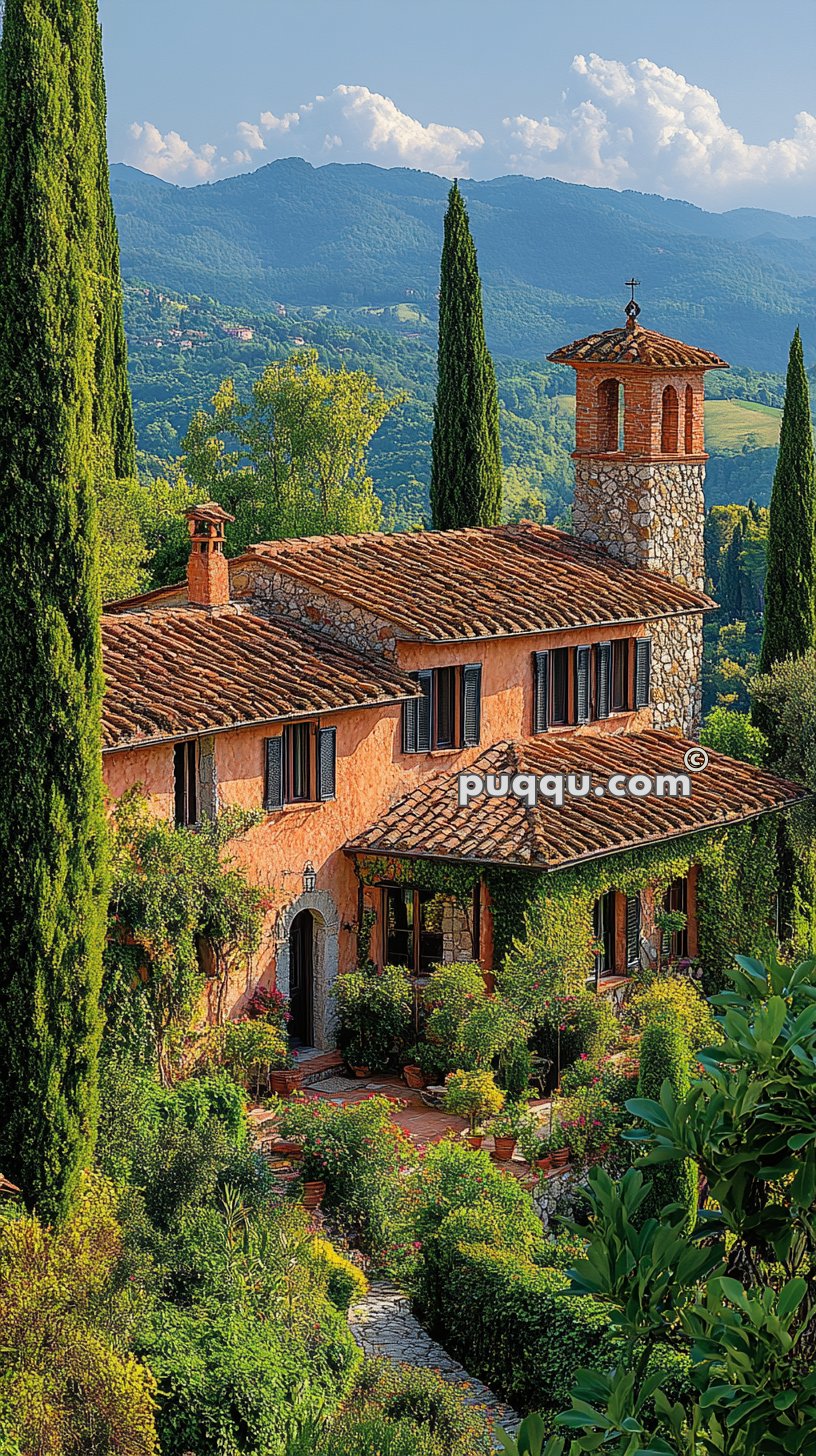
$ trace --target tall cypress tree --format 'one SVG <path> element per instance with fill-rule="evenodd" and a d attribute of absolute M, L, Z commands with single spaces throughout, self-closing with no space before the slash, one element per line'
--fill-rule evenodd
<path fill-rule="evenodd" d="M 444 226 L 439 313 L 438 380 L 434 417 L 430 495 L 434 528 L 440 529 L 497 524 L 501 516 L 502 480 L 498 396 L 494 367 L 485 340 L 481 288 L 476 252 L 462 195 L 455 181 L 450 191 Z"/>
<path fill-rule="evenodd" d="M 94 425 L 98 454 L 96 469 L 99 477 L 122 479 L 135 477 L 137 472 L 135 432 L 127 363 L 127 347 L 123 315 L 119 239 L 110 190 L 106 131 L 107 109 L 103 61 L 101 29 L 97 24 L 94 43 L 92 89 L 97 147 L 97 221 L 98 233 L 96 379 L 94 403 Z"/>
<path fill-rule="evenodd" d="M 97 1055 L 101 1026 L 99 995 L 107 886 L 101 764 L 101 698 L 99 557 L 94 490 L 94 410 L 99 254 L 98 116 L 94 101 L 94 63 L 97 36 L 95 0 L 6 0 L 0 59 L 0 651 L 2 663 L 0 709 L 0 1019 L 5 1041 L 0 1062 L 0 1164 L 45 1218 L 59 1217 L 70 1205 L 81 1169 L 91 1155 L 95 1124 Z"/>
<path fill-rule="evenodd" d="M 760 672 L 767 672 L 777 662 L 791 656 L 799 657 L 816 644 L 816 470 L 808 386 L 800 334 L 798 328 L 791 343 L 778 458 L 771 495 L 764 608 L 764 629 L 759 664 Z"/>

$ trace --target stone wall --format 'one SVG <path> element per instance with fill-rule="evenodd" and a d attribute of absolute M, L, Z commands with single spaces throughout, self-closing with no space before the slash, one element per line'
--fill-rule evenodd
<path fill-rule="evenodd" d="M 701 460 L 637 461 L 602 457 L 576 457 L 573 529 L 577 537 L 601 545 L 632 567 L 666 571 L 673 580 L 695 589 L 703 591 L 705 578 L 703 539 L 705 513 L 703 491 L 705 468 Z"/>
<path fill-rule="evenodd" d="M 467 909 L 454 899 L 446 899 L 442 915 L 442 929 L 444 945 L 443 954 L 444 963 L 471 961 L 473 957 L 473 939 L 470 914 Z"/>
<path fill-rule="evenodd" d="M 649 624 L 652 646 L 651 704 L 653 727 L 659 730 L 674 730 L 694 739 L 699 731 L 702 709 L 703 616 L 697 613 L 688 616 L 663 619 Z"/>
<path fill-rule="evenodd" d="M 394 658 L 396 652 L 396 639 L 394 628 L 372 613 L 308 586 L 283 574 L 263 568 L 250 571 L 245 569 L 234 571 L 232 580 L 233 596 L 252 600 L 253 609 L 260 614 L 285 615 L 307 627 L 321 631 L 364 654 L 373 652 Z"/>

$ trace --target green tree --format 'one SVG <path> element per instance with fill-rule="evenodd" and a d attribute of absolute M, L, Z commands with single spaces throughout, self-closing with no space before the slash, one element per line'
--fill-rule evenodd
<path fill-rule="evenodd" d="M 494 367 L 485 341 L 481 286 L 475 249 L 462 196 L 455 181 L 450 191 L 444 227 L 439 310 L 438 383 L 434 414 L 430 492 L 433 525 L 437 529 L 499 524 L 502 514 L 502 468 L 497 387 Z"/>
<path fill-rule="evenodd" d="M 100 453 L 97 468 L 97 480 L 113 477 L 119 480 L 136 479 L 136 446 L 123 312 L 118 231 L 110 191 L 106 130 L 107 114 L 101 31 L 98 24 L 95 28 L 92 63 L 92 92 L 95 115 L 98 261 L 95 270 L 97 289 L 97 330 L 95 350 L 96 373 L 94 399 L 94 431 Z"/>
<path fill-rule="evenodd" d="M 703 1171 L 715 1210 L 696 1231 L 687 1228 L 682 1209 L 644 1221 L 641 1215 L 648 1188 L 639 1169 L 631 1169 L 617 1185 L 600 1169 L 589 1175 L 589 1247 L 573 1269 L 572 1293 L 588 1295 L 610 1312 L 621 1344 L 617 1368 L 581 1372 L 572 1393 L 573 1409 L 558 1419 L 576 1438 L 575 1452 L 607 1450 L 615 1456 L 756 1456 L 804 1456 L 811 1450 L 816 1398 L 812 1332 L 816 1303 L 813 1270 L 816 1253 L 816 1102 L 814 1090 L 816 963 L 811 960 L 795 966 L 739 958 L 732 989 L 715 999 L 723 1042 L 700 1053 L 701 1071 L 679 1097 L 665 1082 L 658 1100 L 637 1098 L 626 1105 L 641 1126 L 629 1135 L 646 1147 L 645 1174 L 689 1158 Z M 669 1361 L 686 1358 L 687 1384 L 681 1400 L 672 1398 Z"/>
<path fill-rule="evenodd" d="M 765 673 L 777 662 L 789 656 L 799 657 L 816 643 L 816 472 L 808 384 L 799 329 L 791 343 L 778 459 L 771 498 L 765 593 L 765 618 L 759 668 Z"/>
<path fill-rule="evenodd" d="M 0 808 L 0 943 L 0 1016 L 6 1047 L 0 1063 L 0 1163 L 46 1219 L 66 1213 L 92 1149 L 96 1115 L 96 1065 L 101 1026 L 99 995 L 107 886 L 101 763 L 101 673 L 99 559 L 93 465 L 101 453 L 94 436 L 96 369 L 100 122 L 93 83 L 98 36 L 93 0 L 6 0 L 0 57 L 0 478 L 0 638 L 3 654 Z"/>
<path fill-rule="evenodd" d="M 669 1007 L 665 1013 L 656 1015 L 646 1026 L 641 1037 L 638 1088 L 638 1097 L 659 1100 L 664 1082 L 668 1084 L 674 1097 L 679 1100 L 689 1092 L 691 1056 L 690 1047 L 677 1017 Z M 653 1170 L 651 1191 L 643 1206 L 643 1217 L 659 1217 L 662 1209 L 671 1204 L 679 1204 L 685 1212 L 688 1228 L 694 1225 L 697 1202 L 697 1185 L 696 1166 L 688 1159 L 680 1159 L 664 1164 Z"/>
<path fill-rule="evenodd" d="M 197 411 L 184 440 L 184 470 L 198 493 L 216 500 L 237 518 L 230 532 L 230 551 L 235 554 L 258 540 L 332 533 L 354 533 L 378 529 L 382 510 L 368 472 L 367 451 L 371 439 L 402 395 L 388 396 L 365 371 L 322 369 L 316 352 L 309 350 L 267 367 L 246 402 L 238 396 L 232 380 L 224 380 L 212 403 L 212 411 Z"/>

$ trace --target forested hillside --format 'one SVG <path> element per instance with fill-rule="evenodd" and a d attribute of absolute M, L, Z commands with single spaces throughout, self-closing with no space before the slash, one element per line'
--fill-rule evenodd
<path fill-rule="evenodd" d="M 633 272 L 642 280 L 643 323 L 715 350 L 736 365 L 760 370 L 782 370 L 793 329 L 800 323 L 807 355 L 815 349 L 816 220 L 745 210 L 718 215 L 659 197 L 514 176 L 463 184 L 485 287 L 488 341 L 494 354 L 540 360 L 556 345 L 615 321 L 625 300 L 622 284 Z M 423 172 L 358 165 L 313 166 L 291 158 L 215 184 L 182 189 L 117 164 L 112 170 L 112 189 L 119 222 L 124 276 L 266 312 L 279 302 L 288 307 L 393 308 L 406 303 L 434 317 L 447 181 Z"/>

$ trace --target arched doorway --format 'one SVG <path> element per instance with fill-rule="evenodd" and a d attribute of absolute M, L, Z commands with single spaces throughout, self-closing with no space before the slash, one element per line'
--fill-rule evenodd
<path fill-rule="evenodd" d="M 289 932 L 289 1009 L 290 1013 L 289 1032 L 292 1040 L 306 1046 L 314 1045 L 314 921 L 311 910 L 302 910 L 293 919 Z"/>

